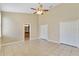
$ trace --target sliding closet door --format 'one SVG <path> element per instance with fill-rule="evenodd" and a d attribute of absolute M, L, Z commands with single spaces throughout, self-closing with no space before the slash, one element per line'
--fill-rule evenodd
<path fill-rule="evenodd" d="M 79 20 L 77 21 L 76 22 L 76 35 L 75 33 L 76 39 L 76 46 L 79 47 Z"/>
<path fill-rule="evenodd" d="M 1 12 L 0 14 L 0 39 L 1 37 Z"/>
<path fill-rule="evenodd" d="M 1 12 L 0 14 L 0 49 L 1 47 Z"/>
<path fill-rule="evenodd" d="M 76 46 L 77 45 L 76 41 L 77 43 L 76 37 L 77 33 L 76 35 L 77 28 L 76 23 L 73 21 L 69 22 L 66 22 L 60 23 L 60 42 L 62 43 L 71 45 Z"/>

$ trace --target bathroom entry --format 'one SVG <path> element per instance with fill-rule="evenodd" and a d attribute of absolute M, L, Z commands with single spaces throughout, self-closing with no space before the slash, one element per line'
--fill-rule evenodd
<path fill-rule="evenodd" d="M 25 24 L 24 27 L 24 38 L 25 40 L 29 40 L 30 38 L 30 24 Z"/>

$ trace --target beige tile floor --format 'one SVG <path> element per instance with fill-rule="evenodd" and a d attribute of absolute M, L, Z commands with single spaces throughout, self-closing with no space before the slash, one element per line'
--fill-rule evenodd
<path fill-rule="evenodd" d="M 1 43 L 4 44 L 12 42 L 17 42 L 18 40 L 19 39 L 11 38 L 4 37 L 1 39 Z"/>
<path fill-rule="evenodd" d="M 3 45 L 2 44 L 0 51 L 0 55 L 5 56 L 78 56 L 79 54 L 79 48 L 71 47 L 73 46 L 68 46 L 63 44 L 59 44 L 51 42 L 49 42 L 45 40 L 29 40 L 31 41 L 27 40 L 24 42 L 20 42 L 22 41 L 9 44 Z"/>

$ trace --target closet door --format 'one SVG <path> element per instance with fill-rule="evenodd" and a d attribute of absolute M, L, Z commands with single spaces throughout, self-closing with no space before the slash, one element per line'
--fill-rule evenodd
<path fill-rule="evenodd" d="M 76 26 L 75 28 L 76 25 L 74 21 L 70 22 L 66 22 L 60 23 L 60 42 L 66 44 L 76 46 Z"/>
<path fill-rule="evenodd" d="M 79 20 L 77 21 L 76 22 L 76 36 L 75 34 L 76 38 L 76 46 L 79 47 Z"/>
<path fill-rule="evenodd" d="M 0 39 L 1 37 L 1 12 L 0 14 Z"/>
<path fill-rule="evenodd" d="M 40 39 L 43 39 L 48 40 L 48 25 L 46 24 L 44 25 L 40 25 Z"/>
<path fill-rule="evenodd" d="M 0 15 L 0 49 L 1 47 L 1 39 L 2 41 L 1 36 L 1 12 Z"/>

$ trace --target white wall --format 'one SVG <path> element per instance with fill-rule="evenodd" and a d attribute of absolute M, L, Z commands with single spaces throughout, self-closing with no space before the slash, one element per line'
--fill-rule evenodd
<path fill-rule="evenodd" d="M 38 33 L 37 28 L 37 15 L 32 14 L 28 14 L 24 13 L 26 14 L 22 13 L 12 13 L 6 12 L 2 12 L 2 33 L 3 37 L 5 40 L 8 39 L 19 40 L 23 40 L 24 35 L 23 37 L 23 35 L 24 31 L 23 33 L 24 29 L 25 28 L 23 28 L 25 24 L 31 24 L 31 38 L 33 39 L 37 39 L 37 31 Z"/>
<path fill-rule="evenodd" d="M 61 4 L 53 8 L 48 12 L 44 15 L 40 15 L 39 18 L 39 27 L 41 25 L 48 24 L 48 35 L 49 35 L 48 39 L 53 42 L 59 43 L 60 33 L 60 27 L 59 26 L 60 22 L 67 21 L 75 21 L 79 19 L 79 4 L 75 4 L 71 3 L 72 4 L 68 3 L 70 4 L 65 3 L 67 4 Z"/>

